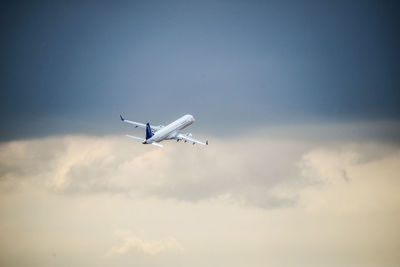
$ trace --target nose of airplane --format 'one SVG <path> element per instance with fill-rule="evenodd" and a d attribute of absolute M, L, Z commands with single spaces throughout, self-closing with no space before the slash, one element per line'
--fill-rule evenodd
<path fill-rule="evenodd" d="M 190 119 L 193 123 L 195 121 L 194 117 L 192 115 L 188 115 L 190 116 Z"/>

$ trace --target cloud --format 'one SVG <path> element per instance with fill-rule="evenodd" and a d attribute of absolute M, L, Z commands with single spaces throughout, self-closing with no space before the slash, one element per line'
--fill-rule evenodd
<path fill-rule="evenodd" d="M 125 231 L 119 231 L 115 233 L 122 241 L 120 245 L 113 246 L 106 254 L 107 257 L 112 257 L 124 255 L 135 252 L 143 253 L 151 256 L 171 251 L 176 252 L 183 252 L 183 248 L 179 242 L 175 238 L 171 237 L 166 238 L 158 240 L 145 240 L 140 238 L 134 234 Z"/>
<path fill-rule="evenodd" d="M 166 142 L 163 149 L 136 143 L 122 136 L 62 136 L 21 141 L 4 142 L 0 144 L 0 212 L 2 219 L 0 223 L 0 266 L 63 266 L 67 261 L 76 266 L 124 266 L 128 265 L 153 266 L 173 266 L 182 265 L 203 266 L 207 264 L 227 266 L 325 266 L 331 264 L 338 266 L 398 266 L 399 228 L 400 148 L 398 144 L 379 141 L 337 140 L 298 139 L 297 131 L 292 131 L 293 137 L 270 136 L 267 132 L 223 139 L 211 138 L 210 146 L 205 147 Z"/>
<path fill-rule="evenodd" d="M 385 210 L 391 212 L 397 210 L 400 205 L 400 198 L 397 193 L 400 183 L 398 176 L 400 172 L 400 149 L 393 150 L 389 149 L 383 156 L 379 151 L 372 153 L 379 156 L 367 155 L 366 151 L 370 150 L 364 145 L 358 148 L 358 151 L 354 151 L 354 148 L 345 150 L 336 148 L 322 148 L 311 151 L 304 155 L 299 163 L 299 170 L 303 178 L 315 182 L 315 186 L 310 186 L 302 190 L 301 195 L 302 202 L 307 209 L 312 210 L 321 210 L 325 209 L 331 212 L 346 213 L 350 213 L 355 211 L 362 212 L 381 212 Z"/>
<path fill-rule="evenodd" d="M 119 136 L 96 137 L 86 136 L 66 136 L 24 141 L 15 141 L 2 144 L 1 175 L 2 188 L 8 188 L 20 182 L 28 182 L 43 186 L 54 193 L 65 194 L 126 194 L 138 197 L 143 196 L 174 199 L 193 202 L 213 198 L 224 197 L 247 204 L 272 207 L 292 204 L 295 200 L 295 195 L 275 193 L 276 187 L 292 183 L 296 177 L 296 167 L 295 162 L 304 145 L 271 140 L 221 140 L 216 139 L 214 143 L 207 148 L 198 146 L 194 147 L 183 144 L 167 143 L 165 149 L 156 149 L 138 144 Z"/>
<path fill-rule="evenodd" d="M 350 150 L 340 151 L 321 149 L 317 149 L 303 155 L 299 163 L 299 168 L 302 176 L 310 181 L 328 183 L 333 183 L 337 182 L 341 180 L 349 181 L 349 177 L 347 173 L 348 169 L 352 166 L 357 165 L 359 158 L 359 154 L 355 152 Z"/>
<path fill-rule="evenodd" d="M 183 144 L 167 143 L 163 150 L 139 144 L 120 136 L 95 137 L 91 136 L 64 136 L 32 140 L 5 142 L 0 145 L 0 190 L 7 191 L 18 186 L 18 184 L 31 183 L 57 194 L 83 195 L 92 194 L 124 194 L 134 197 L 153 197 L 192 202 L 221 198 L 238 203 L 266 208 L 290 206 L 297 204 L 302 189 L 323 183 L 335 183 L 339 181 L 351 182 L 353 175 L 352 170 L 362 162 L 372 163 L 378 158 L 391 154 L 396 148 L 385 144 L 367 143 L 341 143 L 341 147 L 334 142 L 313 142 L 305 140 L 281 139 L 264 135 L 247 137 L 240 137 L 225 139 L 214 139 L 211 145 L 207 147 L 198 146 L 194 147 Z"/>

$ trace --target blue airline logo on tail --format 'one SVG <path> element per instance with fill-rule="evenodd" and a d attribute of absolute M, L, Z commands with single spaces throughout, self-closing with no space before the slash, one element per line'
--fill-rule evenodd
<path fill-rule="evenodd" d="M 146 125 L 146 140 L 150 139 L 153 135 L 152 131 L 151 130 L 150 124 L 148 122 Z"/>

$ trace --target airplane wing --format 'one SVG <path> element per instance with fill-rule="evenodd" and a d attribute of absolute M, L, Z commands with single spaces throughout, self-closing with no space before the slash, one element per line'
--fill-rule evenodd
<path fill-rule="evenodd" d="M 138 127 L 146 129 L 144 128 L 146 128 L 146 124 L 141 123 L 128 120 L 124 119 L 121 114 L 120 117 L 123 122 L 124 122 L 134 125 L 136 129 Z M 157 131 L 163 127 L 164 126 L 154 126 L 150 125 L 151 129 L 153 133 Z"/>
<path fill-rule="evenodd" d="M 146 139 L 130 135 L 125 135 L 128 137 L 134 139 L 138 141 L 141 141 L 143 143 L 145 140 Z M 152 143 L 149 143 L 155 146 L 162 147 L 164 146 L 158 143 L 153 141 Z"/>
<path fill-rule="evenodd" d="M 176 138 L 179 140 L 184 140 L 186 143 L 186 141 L 190 142 L 194 144 L 197 143 L 203 145 L 208 145 L 208 141 L 205 142 L 205 143 L 192 138 L 187 135 L 181 133 L 179 134 L 178 134 Z"/>

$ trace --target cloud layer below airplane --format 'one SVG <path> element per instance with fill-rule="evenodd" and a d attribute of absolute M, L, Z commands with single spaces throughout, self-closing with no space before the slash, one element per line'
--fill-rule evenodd
<path fill-rule="evenodd" d="M 330 263 L 346 267 L 350 262 L 369 267 L 375 262 L 388 266 L 395 266 L 398 261 L 398 209 L 400 205 L 398 176 L 400 163 L 400 147 L 395 143 L 379 140 L 359 140 L 352 138 L 314 139 L 312 133 L 317 128 L 309 127 L 310 138 L 298 138 L 295 130 L 285 137 L 271 136 L 265 131 L 253 136 L 238 136 L 227 139 L 213 138 L 209 147 L 189 146 L 175 142 L 167 143 L 162 150 L 131 142 L 122 136 L 106 136 L 70 135 L 18 141 L 4 142 L 0 145 L 1 192 L 0 211 L 2 222 L 1 261 L 5 264 L 17 263 L 21 266 L 55 266 L 67 261 L 77 266 L 137 263 L 146 266 L 161 264 L 172 267 L 179 263 L 203 266 L 205 257 L 215 263 L 239 266 L 249 262 L 255 265 L 272 264 L 276 266 L 296 265 L 319 266 Z M 25 259 L 15 256 L 22 251 Z"/>

